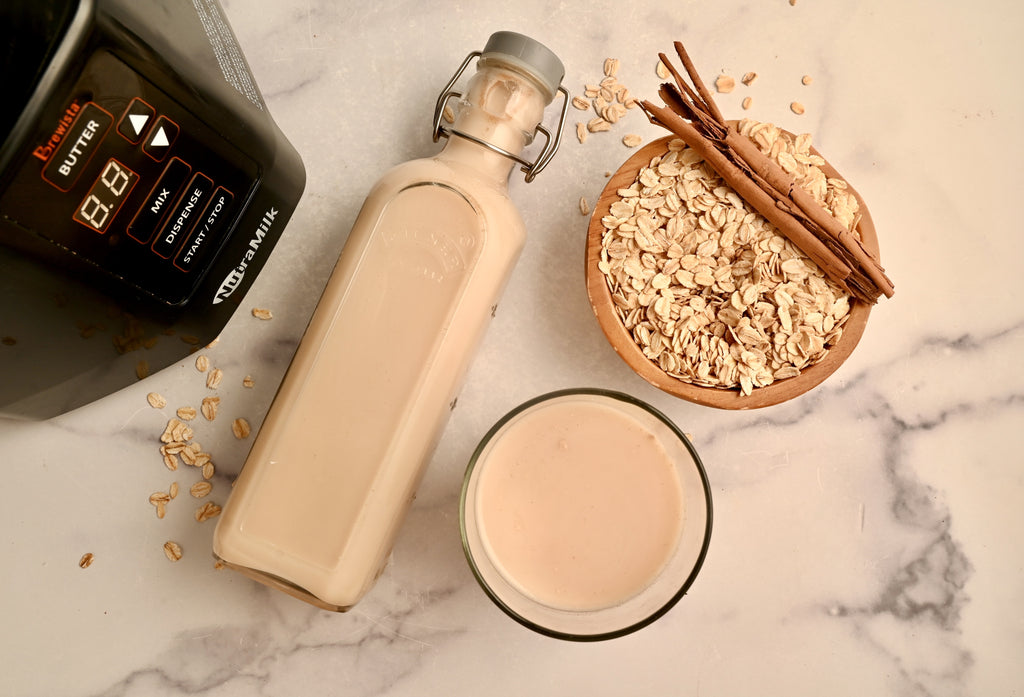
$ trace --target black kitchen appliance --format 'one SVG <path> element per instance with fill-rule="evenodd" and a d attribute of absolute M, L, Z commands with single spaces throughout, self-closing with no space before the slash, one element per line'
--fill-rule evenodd
<path fill-rule="evenodd" d="M 0 415 L 46 418 L 80 406 L 182 359 L 217 336 L 260 271 L 302 194 L 306 177 L 300 158 L 273 121 L 217 0 L 1 0 L 0 5 L 0 325 Z"/>

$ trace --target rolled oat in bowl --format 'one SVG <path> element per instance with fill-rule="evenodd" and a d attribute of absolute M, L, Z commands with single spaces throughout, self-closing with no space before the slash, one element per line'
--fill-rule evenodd
<path fill-rule="evenodd" d="M 631 185 L 616 190 L 617 196 L 602 219 L 603 231 L 598 268 L 606 279 L 618 317 L 644 355 L 667 374 L 695 386 L 738 390 L 745 395 L 779 380 L 794 377 L 824 359 L 841 337 L 851 306 L 851 296 L 825 276 L 821 269 L 739 196 L 695 152 L 678 139 L 670 140 L 665 152 L 640 169 Z M 755 142 L 854 235 L 859 222 L 859 202 L 844 180 L 824 174 L 825 160 L 812 151 L 810 135 L 793 136 L 773 125 L 747 119 L 738 123 L 739 132 Z"/>

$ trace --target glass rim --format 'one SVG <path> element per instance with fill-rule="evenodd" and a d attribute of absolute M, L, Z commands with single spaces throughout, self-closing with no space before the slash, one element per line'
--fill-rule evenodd
<path fill-rule="evenodd" d="M 663 616 L 678 603 L 690 588 L 701 570 L 709 548 L 713 521 L 713 509 L 711 488 L 703 462 L 687 436 L 673 421 L 657 408 L 640 399 L 623 392 L 601 388 L 576 387 L 551 391 L 526 400 L 503 415 L 482 437 L 470 457 L 463 479 L 459 502 L 459 524 L 464 555 L 475 579 L 488 597 L 507 615 L 522 625 L 540 634 L 559 639 L 580 642 L 600 641 L 622 637 L 644 628 Z M 691 569 L 676 591 L 660 606 L 642 618 L 623 627 L 595 633 L 578 633 L 551 628 L 525 617 L 509 605 L 491 586 L 484 577 L 473 554 L 467 528 L 466 504 L 471 479 L 485 450 L 497 434 L 517 416 L 539 404 L 559 398 L 579 395 L 594 396 L 620 401 L 644 410 L 663 424 L 685 446 L 700 480 L 706 515 L 700 549 Z M 583 611 L 575 614 L 595 614 L 604 611 L 603 610 Z M 564 613 L 574 614 L 571 610 Z"/>

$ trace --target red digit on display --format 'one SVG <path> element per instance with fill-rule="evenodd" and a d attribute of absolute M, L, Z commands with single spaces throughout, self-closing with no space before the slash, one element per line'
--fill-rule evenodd
<path fill-rule="evenodd" d="M 106 185 L 113 195 L 120 196 L 128 185 L 131 180 L 116 160 L 111 160 L 105 168 L 100 178 L 104 185 Z"/>
<path fill-rule="evenodd" d="M 110 207 L 102 203 L 94 194 L 90 194 L 83 203 L 79 210 L 80 219 L 98 230 L 102 230 L 109 216 L 110 211 Z"/>

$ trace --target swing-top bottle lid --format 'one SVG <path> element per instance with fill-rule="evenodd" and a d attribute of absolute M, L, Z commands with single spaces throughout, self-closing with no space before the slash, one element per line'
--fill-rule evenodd
<path fill-rule="evenodd" d="M 519 33 L 508 31 L 499 31 L 490 36 L 482 52 L 480 59 L 481 65 L 486 65 L 489 58 L 504 62 L 524 72 L 533 78 L 545 89 L 548 103 L 552 100 L 558 89 L 564 76 L 564 67 L 560 59 L 549 49 L 538 41 Z"/>

